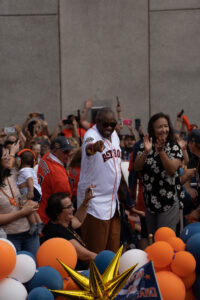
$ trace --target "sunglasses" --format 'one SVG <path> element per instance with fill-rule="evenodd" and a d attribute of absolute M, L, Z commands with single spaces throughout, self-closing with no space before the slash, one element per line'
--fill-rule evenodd
<path fill-rule="evenodd" d="M 65 209 L 71 209 L 73 206 L 72 202 L 71 204 L 67 206 L 62 208 L 62 210 Z"/>
<path fill-rule="evenodd" d="M 106 122 L 102 123 L 102 126 L 105 128 L 110 127 L 115 128 L 117 124 L 117 122 Z"/>

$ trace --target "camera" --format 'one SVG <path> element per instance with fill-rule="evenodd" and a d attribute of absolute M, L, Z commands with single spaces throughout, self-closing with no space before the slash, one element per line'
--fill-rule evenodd
<path fill-rule="evenodd" d="M 15 128 L 13 127 L 5 127 L 4 129 L 4 133 L 7 134 L 11 134 L 16 132 Z"/>
<path fill-rule="evenodd" d="M 141 120 L 139 119 L 135 119 L 135 129 L 138 130 L 141 125 Z"/>
<path fill-rule="evenodd" d="M 68 119 L 64 119 L 63 122 L 64 125 L 71 125 L 72 124 L 72 120 Z"/>
<path fill-rule="evenodd" d="M 183 108 L 181 111 L 177 116 L 179 118 L 181 118 L 184 112 Z"/>
<path fill-rule="evenodd" d="M 63 121 L 63 125 L 72 125 L 73 124 L 72 121 L 73 117 L 75 117 L 75 119 L 78 123 L 80 121 L 80 117 L 78 116 L 70 115 L 65 119 Z"/>
<path fill-rule="evenodd" d="M 30 118 L 38 118 L 44 120 L 44 114 L 42 113 L 31 113 L 29 114 Z"/>

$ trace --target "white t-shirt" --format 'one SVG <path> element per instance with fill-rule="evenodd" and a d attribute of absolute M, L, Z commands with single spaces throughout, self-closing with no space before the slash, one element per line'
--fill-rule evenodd
<path fill-rule="evenodd" d="M 33 179 L 33 186 L 37 189 L 40 194 L 42 194 L 40 185 L 39 185 L 37 176 L 33 168 L 27 167 L 20 169 L 18 173 L 18 177 L 17 184 L 18 186 L 23 183 L 27 181 L 28 178 L 32 177 Z"/>
<path fill-rule="evenodd" d="M 118 201 L 118 196 L 117 194 L 121 178 L 121 150 L 119 144 L 119 138 L 115 130 L 111 136 L 111 142 L 107 139 L 102 137 L 95 125 L 85 133 L 83 141 L 82 150 L 82 158 L 80 178 L 78 186 L 77 201 L 78 208 L 84 199 L 85 191 L 88 186 L 92 184 L 96 186 L 93 190 L 94 192 L 95 198 L 91 199 L 89 205 L 88 209 L 88 213 L 99 219 L 103 220 L 107 220 L 111 219 L 114 215 L 116 209 L 116 205 Z M 102 153 L 98 152 L 94 155 L 88 156 L 85 151 L 88 144 L 97 142 L 97 141 L 101 140 L 104 142 L 105 148 Z"/>

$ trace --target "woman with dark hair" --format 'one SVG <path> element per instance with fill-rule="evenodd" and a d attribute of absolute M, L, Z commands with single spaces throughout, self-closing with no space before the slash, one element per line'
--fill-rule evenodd
<path fill-rule="evenodd" d="M 30 226 L 27 217 L 32 213 L 37 210 L 38 204 L 30 200 L 25 205 L 21 206 L 21 195 L 16 183 L 16 174 L 12 168 L 15 160 L 14 159 L 15 155 L 19 148 L 19 143 L 11 145 L 10 152 L 0 144 L 0 225 L 7 235 L 7 239 L 11 241 L 14 245 L 17 251 L 26 250 L 32 252 L 35 256 L 39 246 L 39 239 L 37 234 L 29 235 L 29 230 Z"/>
<path fill-rule="evenodd" d="M 179 199 L 184 197 L 184 193 L 182 189 L 177 171 L 182 164 L 183 159 L 183 155 L 179 145 L 173 140 L 173 131 L 169 117 L 163 113 L 159 113 L 152 116 L 148 125 L 148 134 L 144 136 L 143 141 L 141 144 L 134 163 L 134 167 L 135 171 L 141 171 L 142 174 L 144 198 L 146 207 L 146 220 L 148 232 L 153 234 L 159 227 L 166 226 L 175 230 L 179 219 Z"/>
<path fill-rule="evenodd" d="M 56 193 L 50 196 L 48 200 L 46 209 L 46 213 L 50 220 L 48 224 L 45 225 L 42 232 L 41 243 L 51 238 L 60 237 L 69 240 L 73 245 L 77 251 L 78 261 L 76 268 L 79 270 L 88 268 L 88 261 L 95 258 L 97 254 L 87 249 L 85 244 L 75 230 L 81 226 L 86 216 L 89 202 L 94 196 L 92 194 L 92 185 L 87 188 L 85 194 L 85 198 L 82 204 L 76 212 L 74 216 L 73 214 L 74 208 L 71 200 L 69 194 L 65 193 Z"/>

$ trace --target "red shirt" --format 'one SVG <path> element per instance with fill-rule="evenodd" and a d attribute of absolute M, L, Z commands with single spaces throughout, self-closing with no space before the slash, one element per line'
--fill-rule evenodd
<path fill-rule="evenodd" d="M 65 169 L 63 165 L 60 164 L 52 159 L 51 158 L 48 153 L 43 156 L 39 163 L 38 170 L 38 179 L 42 189 L 42 200 L 39 207 L 38 212 L 43 222 L 46 223 L 50 220 L 49 219 L 46 215 L 45 209 L 47 205 L 47 201 L 50 196 L 51 195 L 55 193 L 60 192 L 69 193 L 71 197 L 71 189 L 69 183 L 67 174 Z"/>

